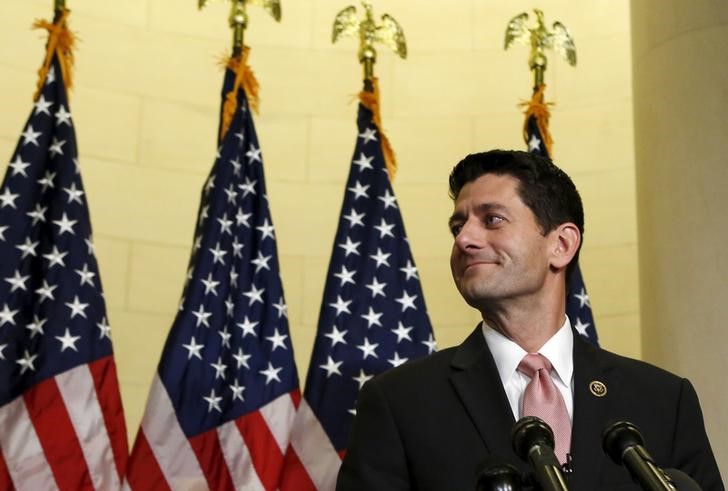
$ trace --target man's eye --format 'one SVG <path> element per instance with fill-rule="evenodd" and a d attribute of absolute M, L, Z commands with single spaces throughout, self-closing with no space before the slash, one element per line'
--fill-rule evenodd
<path fill-rule="evenodd" d="M 450 224 L 450 229 L 451 233 L 454 237 L 457 236 L 462 228 L 462 224 L 452 224 L 451 226 Z"/>
<path fill-rule="evenodd" d="M 487 226 L 493 226 L 498 225 L 504 221 L 504 218 L 500 216 L 494 215 L 490 215 L 486 216 L 484 221 Z"/>

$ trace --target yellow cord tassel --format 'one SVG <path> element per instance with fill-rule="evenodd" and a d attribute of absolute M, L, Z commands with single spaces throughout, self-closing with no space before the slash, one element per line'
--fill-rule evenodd
<path fill-rule="evenodd" d="M 552 156 L 552 146 L 553 142 L 548 127 L 550 112 L 548 108 L 553 103 L 544 103 L 544 98 L 545 84 L 541 84 L 537 88 L 529 102 L 524 102 L 519 105 L 526 108 L 525 115 L 526 116 L 523 129 L 524 142 L 528 143 L 528 122 L 530 117 L 534 116 L 536 120 L 537 126 L 542 137 L 549 156 Z"/>
<path fill-rule="evenodd" d="M 374 124 L 375 124 L 379 133 L 381 140 L 381 146 L 387 170 L 389 175 L 390 181 L 393 181 L 396 173 L 396 162 L 394 153 L 389 140 L 385 134 L 382 127 L 380 109 L 380 102 L 378 80 L 375 76 L 370 79 L 372 85 L 373 91 L 371 92 L 364 90 L 359 93 L 359 100 L 364 106 L 372 112 Z"/>
<path fill-rule="evenodd" d="M 231 125 L 237 106 L 237 95 L 241 85 L 245 91 L 249 105 L 258 114 L 259 106 L 259 84 L 247 61 L 250 51 L 250 47 L 244 46 L 241 55 L 231 57 L 225 61 L 225 66 L 236 73 L 233 89 L 227 93 L 222 112 L 222 119 L 220 139 L 222 140 Z"/>
<path fill-rule="evenodd" d="M 70 13 L 69 9 L 63 9 L 57 19 L 53 23 L 40 19 L 35 21 L 33 25 L 33 29 L 46 29 L 49 33 L 44 63 L 39 70 L 39 78 L 37 84 L 37 89 L 34 95 L 34 100 L 37 100 L 43 88 L 45 80 L 50 69 L 54 53 L 57 55 L 66 89 L 70 91 L 72 84 L 72 70 L 74 62 L 74 55 L 73 51 L 76 39 L 72 32 L 67 28 L 67 18 Z"/>

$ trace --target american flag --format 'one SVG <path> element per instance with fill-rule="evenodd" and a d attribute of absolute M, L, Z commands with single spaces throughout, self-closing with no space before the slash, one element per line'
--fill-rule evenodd
<path fill-rule="evenodd" d="M 577 265 L 568 281 L 566 311 L 572 325 L 578 333 L 588 339 L 593 345 L 598 345 L 598 339 L 590 302 L 579 266 Z M 548 111 L 543 102 L 543 86 L 535 91 L 534 98 L 530 103 L 540 105 L 542 111 L 540 116 L 527 112 L 524 136 L 529 152 L 550 158 L 548 147 L 539 127 L 539 121 L 544 131 L 548 133 Z"/>
<path fill-rule="evenodd" d="M 372 112 L 360 103 L 358 117 L 358 135 L 330 263 L 305 390 L 291 437 L 291 449 L 288 454 L 282 490 L 333 490 L 352 424 L 358 390 L 373 376 L 412 359 L 432 354 L 436 347 L 418 275 L 406 236 L 402 219 L 385 166 L 379 130 L 372 120 Z"/>
<path fill-rule="evenodd" d="M 129 462 L 128 482 L 133 489 L 276 489 L 289 439 L 290 429 L 300 396 L 277 257 L 276 237 L 269 210 L 261 154 L 245 92 L 242 88 L 237 94 L 237 104 L 231 124 L 221 141 L 215 163 L 203 189 L 187 280 L 176 318 L 171 328 L 150 393 L 146 409 Z M 226 70 L 222 101 L 234 85 L 235 73 Z"/>
<path fill-rule="evenodd" d="M 0 365 L 0 489 L 120 489 L 128 452 L 126 431 L 104 299 L 94 250 L 87 202 L 78 165 L 74 127 L 58 56 L 54 54 L 40 91 L 0 186 Z"/>

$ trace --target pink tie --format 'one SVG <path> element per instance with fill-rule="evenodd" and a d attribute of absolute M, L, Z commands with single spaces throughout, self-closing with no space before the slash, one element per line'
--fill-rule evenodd
<path fill-rule="evenodd" d="M 518 367 L 519 371 L 532 379 L 524 391 L 522 406 L 522 416 L 536 416 L 545 421 L 553 430 L 555 441 L 555 453 L 560 462 L 565 463 L 567 454 L 570 448 L 571 424 L 565 402 L 560 392 L 555 386 L 550 374 L 552 366 L 548 359 L 539 353 L 525 355 Z"/>

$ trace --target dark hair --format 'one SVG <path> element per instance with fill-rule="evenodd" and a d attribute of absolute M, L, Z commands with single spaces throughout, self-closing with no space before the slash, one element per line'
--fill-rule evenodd
<path fill-rule="evenodd" d="M 452 199 L 456 199 L 464 185 L 475 180 L 485 174 L 509 175 L 520 181 L 517 191 L 522 201 L 533 213 L 544 235 L 549 233 L 562 223 L 570 222 L 575 224 L 583 237 L 584 229 L 584 216 L 581 198 L 572 180 L 548 158 L 522 151 L 494 150 L 468 155 L 453 168 L 449 178 L 449 194 Z M 567 280 L 577 265 L 581 243 L 574 257 L 567 267 L 566 275 Z"/>

